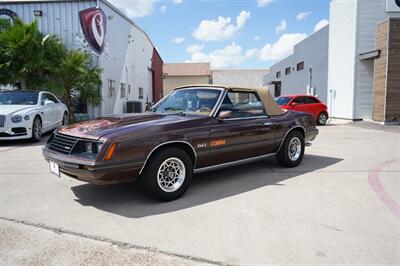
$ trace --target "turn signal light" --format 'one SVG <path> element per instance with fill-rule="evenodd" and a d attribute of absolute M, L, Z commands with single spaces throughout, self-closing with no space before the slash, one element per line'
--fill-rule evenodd
<path fill-rule="evenodd" d="M 105 156 L 104 160 L 106 160 L 106 161 L 111 159 L 114 153 L 115 149 L 117 145 L 114 142 L 109 148 Z"/>

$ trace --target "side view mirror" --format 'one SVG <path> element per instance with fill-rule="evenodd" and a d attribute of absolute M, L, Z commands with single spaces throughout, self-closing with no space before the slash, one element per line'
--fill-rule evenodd
<path fill-rule="evenodd" d="M 221 111 L 218 116 L 219 121 L 220 120 L 224 120 L 224 119 L 232 117 L 232 111 Z"/>
<path fill-rule="evenodd" d="M 48 106 L 54 104 L 54 102 L 50 100 L 46 100 L 44 104 L 46 106 Z"/>
<path fill-rule="evenodd" d="M 293 102 L 289 105 L 291 106 L 295 106 L 299 104 L 294 102 Z"/>

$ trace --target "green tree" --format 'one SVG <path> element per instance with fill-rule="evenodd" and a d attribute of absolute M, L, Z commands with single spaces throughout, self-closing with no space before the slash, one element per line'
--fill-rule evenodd
<path fill-rule="evenodd" d="M 44 77 L 47 65 L 46 54 L 44 47 L 45 40 L 43 35 L 38 29 L 38 23 L 35 21 L 29 24 L 25 24 L 22 20 L 15 18 L 11 26 L 4 26 L 0 32 L 0 84 L 13 84 L 20 83 L 24 89 L 39 89 L 46 81 Z"/>
<path fill-rule="evenodd" d="M 101 102 L 101 96 L 98 89 L 101 85 L 101 69 L 97 66 L 93 64 L 92 55 L 78 50 L 68 50 L 56 35 L 50 35 L 44 36 L 38 29 L 38 25 L 37 20 L 26 25 L 22 20 L 15 18 L 12 24 L 2 23 L 0 30 L 0 84 L 20 84 L 23 89 L 47 89 L 55 93 L 62 98 L 68 108 L 69 114 L 69 119 L 73 121 L 73 106 L 72 99 L 76 97 L 93 105 L 99 105 Z"/>
<path fill-rule="evenodd" d="M 102 71 L 97 65 L 93 64 L 92 56 L 90 54 L 77 50 L 71 50 L 66 51 L 65 57 L 63 57 L 59 65 L 53 69 L 53 77 L 49 80 L 48 87 L 63 99 L 64 103 L 67 105 L 69 114 L 69 120 L 73 121 L 73 97 L 79 97 L 79 99 L 88 103 L 96 106 L 100 104 L 102 99 L 99 90 L 101 83 L 101 73 Z"/>

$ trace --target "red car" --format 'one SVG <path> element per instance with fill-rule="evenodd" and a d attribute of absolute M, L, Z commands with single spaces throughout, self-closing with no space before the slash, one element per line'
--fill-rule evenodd
<path fill-rule="evenodd" d="M 276 101 L 281 108 L 284 109 L 297 111 L 309 113 L 313 115 L 318 125 L 325 125 L 327 121 L 328 117 L 327 107 L 326 104 L 321 101 L 317 98 L 313 96 L 309 95 L 302 95 L 287 95 L 276 98 Z"/>

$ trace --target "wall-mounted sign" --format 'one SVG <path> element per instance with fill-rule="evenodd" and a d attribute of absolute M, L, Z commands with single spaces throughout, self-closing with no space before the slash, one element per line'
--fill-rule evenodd
<path fill-rule="evenodd" d="M 97 8 L 89 8 L 79 12 L 80 21 L 82 29 L 86 39 L 92 48 L 96 53 L 100 55 L 103 51 L 105 46 L 106 39 L 107 23 L 106 17 L 104 13 L 101 9 Z"/>
<path fill-rule="evenodd" d="M 6 9 L 0 9 L 0 20 L 2 21 L 6 21 L 10 23 L 12 23 L 12 20 L 15 18 L 13 17 L 18 17 L 18 15 L 14 12 L 12 10 Z M 0 26 L 1 28 L 1 24 Z"/>
<path fill-rule="evenodd" d="M 400 0 L 386 0 L 386 11 L 389 12 L 400 12 Z"/>

